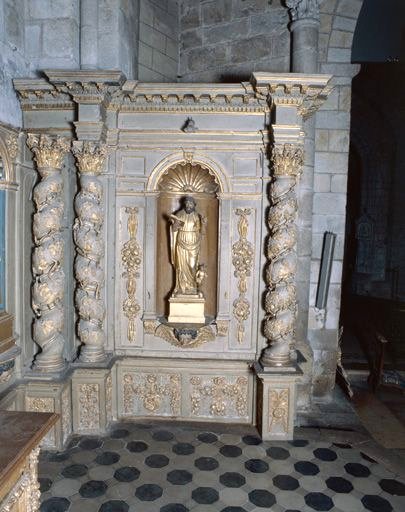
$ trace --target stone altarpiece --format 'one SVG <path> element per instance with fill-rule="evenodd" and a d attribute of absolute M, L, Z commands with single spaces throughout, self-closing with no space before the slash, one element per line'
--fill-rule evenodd
<path fill-rule="evenodd" d="M 296 189 L 303 160 L 303 120 L 313 114 L 325 98 L 330 77 L 319 75 L 254 73 L 250 82 L 238 84 L 150 84 L 128 81 L 117 71 L 55 71 L 46 71 L 44 79 L 14 80 L 24 113 L 24 128 L 39 177 L 33 195 L 35 205 L 34 228 L 34 258 L 24 270 L 27 279 L 32 271 L 34 293 L 42 286 L 41 300 L 34 304 L 34 340 L 27 321 L 22 342 L 42 348 L 30 370 L 32 356 L 20 361 L 24 380 L 6 393 L 2 403 L 5 407 L 61 411 L 62 419 L 48 438 L 48 446 L 61 446 L 71 432 L 103 432 L 113 418 L 164 417 L 192 420 L 258 423 L 264 438 L 291 438 L 294 421 L 296 382 L 300 375 L 295 353 L 297 200 Z M 201 246 L 201 262 L 207 265 L 207 276 L 204 286 L 206 324 L 197 326 L 167 324 L 167 299 L 174 284 L 168 251 L 167 215 L 179 208 L 179 199 L 192 194 L 206 220 L 207 230 Z M 28 148 L 23 153 L 29 161 Z"/>

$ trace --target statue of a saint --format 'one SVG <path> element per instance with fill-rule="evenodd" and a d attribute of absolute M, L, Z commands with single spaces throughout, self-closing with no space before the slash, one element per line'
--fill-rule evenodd
<path fill-rule="evenodd" d="M 204 272 L 203 265 L 199 265 L 201 241 L 203 227 L 205 220 L 200 214 L 196 212 L 196 203 L 193 197 L 187 195 L 183 200 L 183 208 L 174 214 L 170 215 L 171 224 L 170 229 L 171 255 L 171 262 L 175 269 L 176 279 L 175 286 L 172 297 L 178 297 L 182 295 L 192 295 L 202 297 L 202 293 L 200 292 L 201 278 L 200 273 Z"/>

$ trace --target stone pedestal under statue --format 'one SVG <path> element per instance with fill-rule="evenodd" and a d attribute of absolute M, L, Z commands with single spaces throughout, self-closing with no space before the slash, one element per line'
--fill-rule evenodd
<path fill-rule="evenodd" d="M 188 295 L 190 296 L 183 296 L 171 297 L 169 300 L 169 313 L 168 322 L 174 324 L 180 323 L 183 324 L 205 324 L 205 318 L 204 312 L 205 300 L 203 297 Z"/>

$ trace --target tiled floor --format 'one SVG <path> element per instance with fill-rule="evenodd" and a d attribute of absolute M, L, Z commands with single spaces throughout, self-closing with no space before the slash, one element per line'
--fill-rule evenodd
<path fill-rule="evenodd" d="M 157 423 L 151 424 L 127 423 L 115 426 L 110 436 L 102 438 L 90 437 L 75 438 L 65 452 L 55 453 L 43 452 L 40 457 L 39 473 L 42 493 L 41 512 L 171 512 L 204 511 L 241 512 L 245 511 L 300 512 L 326 511 L 345 512 L 405 512 L 405 483 L 397 476 L 365 454 L 349 445 L 299 439 L 291 442 L 262 442 L 249 427 L 243 433 L 234 428 L 222 433 L 189 426 Z"/>

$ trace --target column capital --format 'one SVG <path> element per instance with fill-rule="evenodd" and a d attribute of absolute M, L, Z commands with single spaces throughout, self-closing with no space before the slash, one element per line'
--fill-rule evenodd
<path fill-rule="evenodd" d="M 306 20 L 313 20 L 319 23 L 320 17 L 320 0 L 286 0 L 286 5 L 289 9 L 289 13 L 293 22 L 297 21 Z"/>
<path fill-rule="evenodd" d="M 85 174 L 98 175 L 102 172 L 108 152 L 106 144 L 96 143 L 88 141 L 75 141 L 73 144 L 72 151 L 75 157 L 80 174 Z"/>
<path fill-rule="evenodd" d="M 286 176 L 297 177 L 300 175 L 304 160 L 304 150 L 302 144 L 293 144 L 289 143 L 283 144 L 274 143 L 272 150 L 271 159 L 274 176 Z"/>
<path fill-rule="evenodd" d="M 28 133 L 26 144 L 33 153 L 38 168 L 49 168 L 60 169 L 62 166 L 64 157 L 69 150 L 71 145 L 69 139 L 61 137 L 54 137 L 44 134 L 39 134 Z"/>

